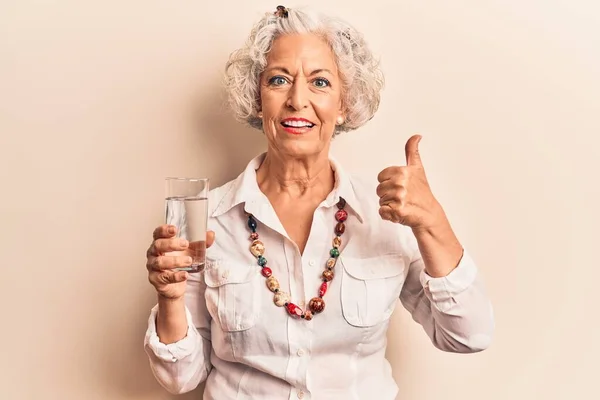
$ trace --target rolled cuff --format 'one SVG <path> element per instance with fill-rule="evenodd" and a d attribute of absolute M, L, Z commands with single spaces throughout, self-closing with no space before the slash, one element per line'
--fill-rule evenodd
<path fill-rule="evenodd" d="M 191 355 L 196 349 L 199 334 L 193 324 L 191 314 L 187 308 L 185 309 L 188 326 L 186 337 L 174 343 L 168 344 L 161 343 L 156 330 L 156 318 L 158 311 L 158 304 L 152 308 L 148 323 L 148 327 L 145 338 L 145 345 L 160 359 L 167 362 L 175 362 Z"/>
<path fill-rule="evenodd" d="M 426 273 L 425 269 L 421 270 L 420 281 L 423 287 L 427 296 L 431 301 L 440 305 L 451 300 L 456 296 L 473 285 L 477 276 L 478 271 L 475 263 L 467 251 L 464 250 L 463 255 L 458 265 L 447 275 L 443 277 L 432 277 Z"/>

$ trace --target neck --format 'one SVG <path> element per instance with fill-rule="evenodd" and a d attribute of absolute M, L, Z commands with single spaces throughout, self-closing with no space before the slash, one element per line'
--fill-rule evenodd
<path fill-rule="evenodd" d="M 311 198 L 325 199 L 333 189 L 335 181 L 334 174 L 326 151 L 311 156 L 298 158 L 283 156 L 274 151 L 268 151 L 264 160 L 257 171 L 257 179 L 259 187 L 268 197 L 277 196 L 287 197 L 292 200 Z"/>

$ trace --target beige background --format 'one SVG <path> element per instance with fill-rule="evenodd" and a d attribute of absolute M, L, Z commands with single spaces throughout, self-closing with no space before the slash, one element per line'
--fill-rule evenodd
<path fill-rule="evenodd" d="M 0 399 L 170 399 L 152 378 L 142 346 L 147 316 L 155 298 L 143 265 L 152 229 L 163 220 L 163 177 L 170 175 L 210 176 L 216 186 L 237 175 L 249 159 L 266 147 L 261 133 L 237 125 L 221 106 L 220 76 L 228 53 L 241 44 L 256 18 L 277 5 L 271 1 L 51 1 L 0 1 L 0 155 L 2 246 Z M 376 174 L 388 165 L 404 163 L 404 142 L 416 131 L 424 135 L 420 150 L 435 193 L 445 208 L 461 240 L 479 262 L 496 309 L 497 331 L 492 348 L 475 356 L 439 353 L 402 308 L 394 316 L 388 352 L 404 400 L 453 399 L 597 399 L 597 361 L 600 356 L 598 313 L 598 184 L 600 133 L 600 6 L 592 0 L 370 1 L 318 1 L 324 11 L 336 13 L 359 26 L 381 58 L 387 81 L 379 113 L 366 127 L 338 138 L 332 151 L 353 173 Z M 200 391 L 179 398 L 200 399 Z"/>

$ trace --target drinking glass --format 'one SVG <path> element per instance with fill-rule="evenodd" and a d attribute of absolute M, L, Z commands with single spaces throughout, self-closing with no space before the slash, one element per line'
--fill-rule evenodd
<path fill-rule="evenodd" d="M 204 271 L 206 258 L 206 240 L 209 184 L 209 178 L 166 178 L 166 194 L 165 198 L 166 224 L 174 225 L 177 229 L 176 237 L 186 239 L 189 243 L 189 247 L 185 254 L 192 257 L 192 264 L 188 267 L 176 268 L 175 270 L 195 273 Z M 175 255 L 174 251 L 168 255 Z"/>

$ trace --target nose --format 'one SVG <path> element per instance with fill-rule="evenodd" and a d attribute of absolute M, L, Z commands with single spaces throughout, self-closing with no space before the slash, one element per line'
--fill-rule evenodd
<path fill-rule="evenodd" d="M 309 92 L 307 87 L 305 83 L 301 79 L 297 79 L 293 84 L 289 92 L 288 98 L 286 104 L 288 107 L 292 108 L 297 111 L 302 109 L 308 107 L 309 101 Z"/>

